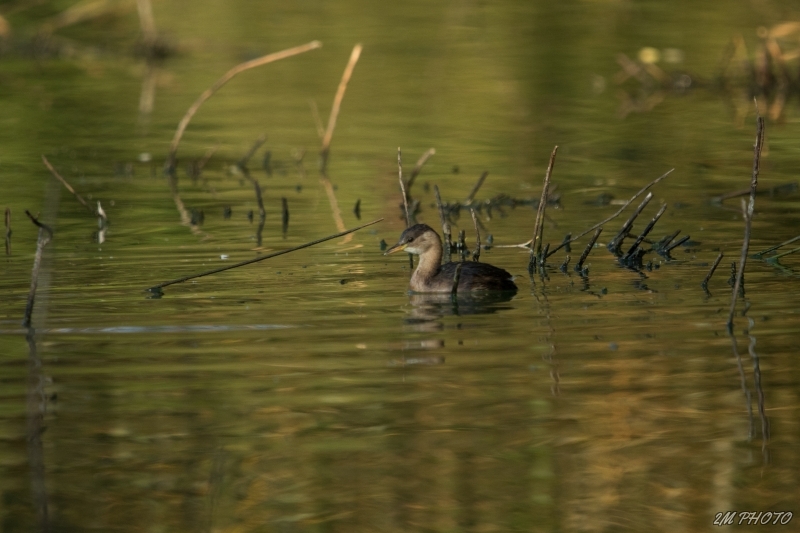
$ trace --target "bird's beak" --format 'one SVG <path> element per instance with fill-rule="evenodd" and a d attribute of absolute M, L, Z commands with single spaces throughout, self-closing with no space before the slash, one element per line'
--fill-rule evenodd
<path fill-rule="evenodd" d="M 384 255 L 388 255 L 405 250 L 406 246 L 407 248 L 407 243 L 398 243 L 385 251 Z"/>

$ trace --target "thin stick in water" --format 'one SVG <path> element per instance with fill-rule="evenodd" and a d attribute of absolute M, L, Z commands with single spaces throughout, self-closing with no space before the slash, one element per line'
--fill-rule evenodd
<path fill-rule="evenodd" d="M 4 216 L 5 224 L 5 249 L 6 255 L 11 255 L 11 237 L 12 233 L 11 226 L 11 210 L 8 206 L 5 210 L 5 218 Z"/>
<path fill-rule="evenodd" d="M 630 259 L 636 251 L 642 242 L 653 228 L 667 208 L 667 204 L 663 204 L 662 206 L 656 214 L 637 238 L 626 254 L 622 257 L 622 261 L 624 262 Z"/>
<path fill-rule="evenodd" d="M 281 219 L 282 221 L 282 232 L 285 236 L 287 232 L 288 228 L 289 220 L 289 214 L 288 203 L 286 197 L 282 197 L 281 201 L 282 203 L 282 215 Z"/>
<path fill-rule="evenodd" d="M 572 238 L 568 241 L 554 248 L 549 255 L 551 255 L 563 247 L 567 244 L 575 241 L 594 230 L 602 226 L 620 215 L 633 201 L 650 188 L 665 178 L 674 171 L 674 168 L 668 171 L 651 182 L 641 189 L 622 205 L 619 210 L 609 217 L 596 224 Z"/>
<path fill-rule="evenodd" d="M 760 159 L 764 141 L 764 118 L 758 115 L 757 120 L 757 125 L 756 138 L 754 148 L 754 154 L 749 203 L 745 206 L 744 199 L 742 202 L 743 214 L 745 221 L 745 229 L 742 248 L 739 265 L 731 297 L 731 304 L 727 324 L 728 332 L 732 334 L 733 330 L 733 320 L 736 304 L 741 286 L 747 258 L 750 242 L 753 215 L 760 168 Z"/>
<path fill-rule="evenodd" d="M 620 247 L 622 242 L 628 235 L 633 224 L 638 217 L 651 200 L 653 196 L 653 193 L 648 193 L 644 199 L 623 225 L 616 235 L 609 242 L 607 246 L 609 250 L 616 255 L 620 255 Z"/>
<path fill-rule="evenodd" d="M 664 249 L 664 254 L 668 254 L 674 249 L 683 244 L 690 239 L 690 235 L 685 235 L 680 239 L 676 241 Z"/>
<path fill-rule="evenodd" d="M 418 160 L 413 168 L 409 178 L 406 185 L 408 191 L 410 191 L 413 184 L 415 180 L 420 173 L 422 168 L 430 157 L 436 153 L 436 149 L 432 147 L 427 150 Z"/>
<path fill-rule="evenodd" d="M 720 252 L 703 281 L 701 283 L 701 287 L 705 290 L 707 290 L 708 284 L 716 269 L 723 258 L 724 255 L 723 252 Z"/>
<path fill-rule="evenodd" d="M 438 185 L 434 185 L 435 196 L 443 231 L 443 255 L 445 263 L 450 261 L 451 251 L 451 230 L 450 225 L 446 217 L 439 190 Z"/>
<path fill-rule="evenodd" d="M 55 178 L 62 183 L 65 187 L 76 199 L 80 203 L 94 216 L 98 216 L 96 210 L 90 206 L 86 200 L 82 198 L 67 181 L 57 172 L 44 155 L 41 155 L 44 164 Z"/>
<path fill-rule="evenodd" d="M 326 130 L 322 140 L 320 155 L 321 156 L 320 169 L 324 173 L 327 163 L 330 145 L 343 98 L 344 98 L 348 83 L 352 75 L 353 71 L 362 51 L 362 44 L 356 44 L 353 49 L 336 92 Z"/>
<path fill-rule="evenodd" d="M 470 211 L 476 233 L 476 244 L 475 251 L 473 254 L 473 261 L 478 262 L 480 257 L 481 245 L 481 240 L 477 217 L 474 210 L 470 208 Z"/>
<path fill-rule="evenodd" d="M 800 235 L 793 238 L 783 242 L 768 249 L 757 253 L 750 256 L 755 259 L 761 259 L 765 255 L 774 251 L 784 246 L 800 240 Z"/>
<path fill-rule="evenodd" d="M 538 208 L 535 223 L 531 244 L 531 252 L 529 264 L 529 271 L 533 272 L 533 266 L 541 255 L 543 231 L 543 223 L 547 200 L 551 175 L 554 164 L 558 146 L 555 146 L 551 154 L 544 180 L 541 198 Z M 543 256 L 541 259 L 544 260 Z"/>
<path fill-rule="evenodd" d="M 583 264 L 588 257 L 596 242 L 603 229 L 602 227 L 598 227 L 583 252 L 575 266 L 574 269 L 577 272 L 581 272 L 583 269 Z"/>
<path fill-rule="evenodd" d="M 39 228 L 37 245 L 31 277 L 31 283 L 22 325 L 26 328 L 31 328 L 31 321 L 38 281 L 40 267 L 44 247 L 50 242 L 53 236 L 52 228 L 40 222 L 27 209 L 25 213 L 35 225 Z"/>
<path fill-rule="evenodd" d="M 210 275 L 225 271 L 268 259 L 288 253 L 296 251 L 352 233 L 364 228 L 376 224 L 384 219 L 381 218 L 360 226 L 335 234 L 288 249 L 279 251 L 274 253 L 241 262 L 236 264 L 196 274 L 186 276 L 161 283 L 145 289 L 147 291 L 156 293 L 160 292 L 161 288 L 193 279 Z"/>
<path fill-rule="evenodd" d="M 465 240 L 465 234 L 466 234 L 465 230 L 460 230 L 458 238 L 458 247 L 460 258 L 462 262 L 466 260 L 467 253 L 468 253 Z"/>
<path fill-rule="evenodd" d="M 489 171 L 487 170 L 482 173 L 482 174 L 472 189 L 464 203 L 468 205 L 471 204 L 475 196 L 485 180 L 489 173 Z"/>
<path fill-rule="evenodd" d="M 228 71 L 209 88 L 201 94 L 198 98 L 189 108 L 179 123 L 170 145 L 169 152 L 165 166 L 167 173 L 174 172 L 177 150 L 181 139 L 189 123 L 202 104 L 212 96 L 223 86 L 234 77 L 241 72 L 312 50 L 319 48 L 323 45 L 318 41 L 313 41 L 306 44 L 263 56 L 259 58 L 239 64 Z"/>
<path fill-rule="evenodd" d="M 399 146 L 397 152 L 398 172 L 398 176 L 400 188 L 402 193 L 403 203 L 405 215 L 406 227 L 410 227 L 410 219 L 408 205 L 408 197 L 403 178 L 402 173 L 402 167 L 401 150 Z"/>

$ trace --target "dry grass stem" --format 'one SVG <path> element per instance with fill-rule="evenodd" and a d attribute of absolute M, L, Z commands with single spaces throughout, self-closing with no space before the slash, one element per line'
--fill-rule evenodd
<path fill-rule="evenodd" d="M 319 48 L 323 45 L 318 41 L 313 41 L 306 44 L 269 54 L 256 59 L 239 64 L 228 71 L 209 88 L 203 92 L 187 111 L 179 123 L 170 145 L 166 166 L 167 172 L 174 172 L 175 159 L 179 143 L 189 123 L 202 104 L 212 96 L 230 80 L 241 72 L 309 51 Z"/>

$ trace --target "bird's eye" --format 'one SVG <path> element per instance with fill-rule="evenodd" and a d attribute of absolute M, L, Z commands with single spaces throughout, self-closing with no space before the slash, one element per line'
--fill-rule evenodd
<path fill-rule="evenodd" d="M 408 243 L 413 242 L 414 238 L 415 237 L 408 237 L 407 240 Z"/>

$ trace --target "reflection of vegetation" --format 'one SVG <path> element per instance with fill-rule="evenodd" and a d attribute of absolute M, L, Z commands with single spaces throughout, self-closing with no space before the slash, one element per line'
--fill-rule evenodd
<path fill-rule="evenodd" d="M 757 31 L 759 41 L 751 55 L 743 37 L 739 35 L 732 39 L 723 53 L 719 69 L 714 82 L 704 81 L 702 77 L 676 69 L 670 70 L 657 65 L 662 58 L 672 65 L 682 62 L 683 51 L 669 48 L 662 52 L 650 47 L 641 49 L 635 61 L 624 54 L 618 54 L 617 61 L 621 69 L 613 79 L 621 88 L 619 95 L 621 102 L 618 113 L 623 117 L 632 112 L 647 112 L 663 101 L 668 94 L 682 94 L 692 88 L 713 86 L 729 96 L 737 116 L 737 123 L 741 125 L 752 108 L 753 97 L 772 120 L 778 120 L 783 116 L 786 103 L 791 96 L 800 93 L 800 79 L 796 74 L 800 69 L 800 22 L 784 22 L 769 28 L 759 27 Z"/>

